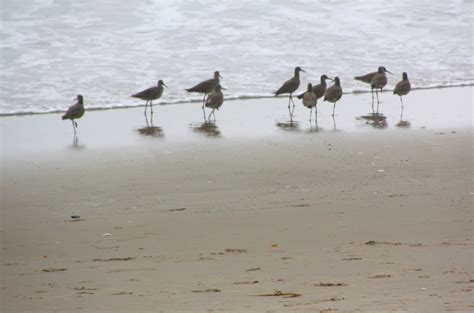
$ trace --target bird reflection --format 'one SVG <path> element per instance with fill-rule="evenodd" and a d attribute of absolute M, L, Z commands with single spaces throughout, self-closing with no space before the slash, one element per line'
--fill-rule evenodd
<path fill-rule="evenodd" d="M 153 123 L 153 112 L 152 110 L 149 118 L 145 110 L 145 115 L 144 113 L 145 118 L 146 126 L 138 129 L 138 132 L 142 135 L 146 136 L 159 137 L 164 137 L 164 132 L 162 128 L 158 126 L 154 126 Z"/>
<path fill-rule="evenodd" d="M 403 120 L 404 107 L 402 102 L 402 104 L 401 109 L 400 120 L 396 125 L 397 127 L 404 128 L 408 128 L 412 125 L 411 124 L 408 120 Z"/>
<path fill-rule="evenodd" d="M 317 121 L 316 119 L 315 123 L 310 122 L 310 127 L 305 130 L 305 133 L 316 133 L 321 131 L 322 130 L 318 125 Z"/>
<path fill-rule="evenodd" d="M 198 133 L 203 134 L 209 137 L 219 137 L 221 136 L 221 132 L 215 122 L 207 121 L 204 122 L 199 124 L 191 124 L 190 127 L 194 132 Z"/>
<path fill-rule="evenodd" d="M 381 113 L 372 113 L 370 114 L 364 115 L 357 118 L 359 120 L 363 120 L 365 125 L 371 126 L 375 128 L 382 129 L 387 127 L 388 125 L 386 120 L 386 116 L 385 116 Z"/>
<path fill-rule="evenodd" d="M 74 134 L 73 136 L 72 145 L 72 149 L 79 150 L 81 150 L 85 148 L 85 145 L 81 145 L 79 142 L 79 138 L 78 138 L 77 134 Z"/>
<path fill-rule="evenodd" d="M 290 131 L 295 132 L 299 131 L 299 123 L 290 118 L 289 120 L 285 120 L 280 122 L 276 122 L 275 126 L 276 125 L 279 128 L 286 131 Z"/>

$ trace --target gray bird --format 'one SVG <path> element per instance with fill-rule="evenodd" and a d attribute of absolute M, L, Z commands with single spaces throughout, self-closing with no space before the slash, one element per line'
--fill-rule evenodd
<path fill-rule="evenodd" d="M 295 106 L 295 105 L 292 98 L 292 93 L 296 91 L 298 88 L 300 84 L 300 77 L 299 73 L 301 72 L 305 72 L 304 70 L 299 67 L 296 67 L 294 71 L 294 76 L 290 79 L 285 82 L 278 90 L 274 92 L 274 95 L 277 96 L 281 94 L 285 94 L 288 93 L 289 95 L 288 109 L 290 109 L 290 100 L 293 104 L 293 111 Z M 292 114 L 292 112 L 289 113 Z"/>
<path fill-rule="evenodd" d="M 74 133 L 75 135 L 76 133 L 76 127 L 79 125 L 73 120 L 81 118 L 84 114 L 85 113 L 85 109 L 83 103 L 83 96 L 81 95 L 77 95 L 76 99 L 77 101 L 74 105 L 70 106 L 66 112 L 62 117 L 62 120 L 70 119 L 72 122 Z"/>
<path fill-rule="evenodd" d="M 358 80 L 371 85 L 372 101 L 373 103 L 374 97 L 373 92 L 375 88 L 379 88 L 381 89 L 385 86 L 387 82 L 386 79 L 385 72 L 392 74 L 391 72 L 387 70 L 384 66 L 380 66 L 377 72 L 374 72 L 370 73 L 360 76 L 354 77 L 354 79 Z M 382 75 L 385 76 L 385 84 L 383 84 L 383 79 Z M 381 86 L 383 87 L 374 87 L 374 82 L 377 86 Z M 377 95 L 377 100 L 378 98 L 378 93 Z M 375 78 L 375 81 L 372 80 Z M 377 89 L 376 89 L 376 93 L 377 93 Z"/>
<path fill-rule="evenodd" d="M 315 108 L 315 121 L 317 118 L 317 111 L 316 107 L 317 103 L 317 96 L 313 91 L 313 87 L 311 83 L 308 83 L 307 91 L 304 93 L 302 102 L 305 107 L 310 109 L 310 119 L 309 119 L 311 122 L 312 112 L 313 108 Z"/>
<path fill-rule="evenodd" d="M 335 77 L 334 80 L 334 84 L 326 90 L 324 97 L 324 101 L 327 101 L 333 103 L 333 111 L 332 116 L 334 116 L 336 103 L 342 96 L 343 92 L 341 87 L 340 85 L 340 81 L 339 77 Z"/>
<path fill-rule="evenodd" d="M 315 94 L 317 98 L 318 99 L 324 96 L 324 94 L 327 88 L 326 80 L 333 80 L 329 78 L 329 77 L 325 75 L 321 75 L 320 80 L 320 84 L 313 86 L 312 90 Z M 304 96 L 305 92 L 297 96 L 298 99 L 302 99 Z"/>
<path fill-rule="evenodd" d="M 155 100 L 159 99 L 162 95 L 164 88 L 163 86 L 167 87 L 163 80 L 159 80 L 156 86 L 148 88 L 142 91 L 132 95 L 131 97 L 138 98 L 146 101 L 145 106 L 145 115 L 146 113 L 147 106 L 149 103 L 151 111 L 152 115 L 153 114 L 152 101 Z"/>
<path fill-rule="evenodd" d="M 411 89 L 411 85 L 406 72 L 403 72 L 402 80 L 396 84 L 393 94 L 399 95 L 402 107 L 403 110 L 403 105 L 402 96 L 407 94 L 409 93 Z"/>
<path fill-rule="evenodd" d="M 188 92 L 193 92 L 202 93 L 204 94 L 202 107 L 204 108 L 206 101 L 206 97 L 209 93 L 213 92 L 216 86 L 219 85 L 221 76 L 219 72 L 220 71 L 215 71 L 214 74 L 214 78 L 207 80 L 203 81 L 199 83 L 193 87 L 186 89 L 184 89 Z"/>
<path fill-rule="evenodd" d="M 209 115 L 208 119 L 210 119 L 211 115 L 214 115 L 214 121 L 215 119 L 215 109 L 220 110 L 218 109 L 222 106 L 224 99 L 223 94 L 221 90 L 225 90 L 219 83 L 215 88 L 208 96 L 206 100 L 205 106 L 213 109 Z"/>

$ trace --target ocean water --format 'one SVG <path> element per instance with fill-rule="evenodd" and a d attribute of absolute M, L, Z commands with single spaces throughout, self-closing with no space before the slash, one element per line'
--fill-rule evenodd
<path fill-rule="evenodd" d="M 245 97 L 267 97 L 292 75 L 294 67 L 299 65 L 308 72 L 302 74 L 301 92 L 308 82 L 317 82 L 320 75 L 339 76 L 346 93 L 367 90 L 368 86 L 354 80 L 353 76 L 372 72 L 382 64 L 396 75 L 389 77 L 388 88 L 393 87 L 404 70 L 408 73 L 414 87 L 425 88 L 473 84 L 473 1 L 409 0 L 390 1 L 334 0 L 286 1 L 210 0 L 206 1 L 110 0 L 1 0 L 0 46 L 0 115 L 62 111 L 71 104 L 78 93 L 84 95 L 86 108 L 105 108 L 143 105 L 140 100 L 129 98 L 131 94 L 156 84 L 157 79 L 163 79 L 168 86 L 160 102 L 164 104 L 199 101 L 201 96 L 186 93 L 184 89 L 212 76 L 213 70 L 219 70 L 223 78 L 220 83 L 227 88 L 226 99 Z"/>

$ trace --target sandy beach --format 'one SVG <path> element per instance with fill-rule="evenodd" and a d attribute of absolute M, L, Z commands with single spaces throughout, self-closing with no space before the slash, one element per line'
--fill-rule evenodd
<path fill-rule="evenodd" d="M 386 93 L 381 95 L 381 123 L 370 119 L 370 94 L 345 95 L 337 107 L 335 120 L 330 117 L 331 105 L 320 102 L 317 128 L 307 120 L 309 112 L 298 103 L 295 120 L 288 122 L 286 98 L 227 101 L 216 115 L 216 124 L 204 124 L 199 103 L 155 107 L 154 124 L 159 128 L 150 136 L 138 132 L 144 125 L 143 108 L 97 111 L 90 111 L 79 121 L 78 140 L 74 142 L 70 122 L 60 121 L 60 114 L 0 117 L 2 135 L 1 300 L 2 312 L 470 312 L 474 310 L 473 227 L 473 186 L 472 87 L 412 91 L 405 99 L 405 110 L 401 119 L 399 98 Z"/>

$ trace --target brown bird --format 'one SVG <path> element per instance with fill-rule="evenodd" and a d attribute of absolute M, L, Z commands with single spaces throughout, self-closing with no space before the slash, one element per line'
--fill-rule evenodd
<path fill-rule="evenodd" d="M 325 75 L 321 75 L 320 80 L 320 84 L 313 86 L 312 90 L 315 95 L 316 95 L 317 99 L 318 99 L 324 96 L 324 94 L 327 88 L 326 80 L 333 80 L 329 78 L 329 77 Z M 298 99 L 302 99 L 304 96 L 305 92 L 297 96 Z"/>
<path fill-rule="evenodd" d="M 204 93 L 202 109 L 205 105 L 205 101 L 207 94 L 211 93 L 220 82 L 219 78 L 223 78 L 222 77 L 219 72 L 220 71 L 215 71 L 214 74 L 214 78 L 207 80 L 201 82 L 193 87 L 186 89 L 184 89 L 188 92 L 191 92 Z"/>
<path fill-rule="evenodd" d="M 288 108 L 290 111 L 290 100 L 293 104 L 293 111 L 295 106 L 295 105 L 292 98 L 292 93 L 296 91 L 298 88 L 300 84 L 300 77 L 299 73 L 301 72 L 305 72 L 304 70 L 299 67 L 296 67 L 294 71 L 294 76 L 290 79 L 285 82 L 278 90 L 274 92 L 274 95 L 277 96 L 281 94 L 284 94 L 289 93 L 289 97 Z M 292 115 L 292 112 L 290 112 L 290 115 Z"/>
<path fill-rule="evenodd" d="M 310 119 L 309 119 L 311 122 L 312 112 L 313 108 L 315 108 L 315 121 L 317 118 L 317 107 L 316 109 L 317 101 L 317 95 L 314 93 L 312 84 L 308 82 L 307 91 L 304 93 L 303 98 L 303 104 L 305 107 L 310 109 Z"/>
<path fill-rule="evenodd" d="M 339 77 L 335 77 L 334 80 L 334 84 L 326 90 L 324 97 L 324 101 L 327 101 L 333 103 L 333 111 L 332 116 L 334 116 L 336 103 L 342 96 L 343 92 L 341 87 L 340 85 L 340 81 Z"/>
<path fill-rule="evenodd" d="M 70 119 L 72 122 L 74 133 L 75 135 L 76 133 L 76 127 L 79 125 L 73 120 L 81 118 L 84 114 L 85 113 L 85 109 L 83 103 L 83 96 L 81 95 L 77 95 L 76 99 L 77 101 L 74 105 L 70 106 L 66 112 L 62 117 L 62 120 Z"/>
<path fill-rule="evenodd" d="M 402 107 L 403 110 L 403 105 L 402 96 L 407 94 L 409 93 L 411 89 L 411 85 L 406 72 L 403 72 L 402 80 L 396 84 L 393 94 L 399 95 Z"/>
<path fill-rule="evenodd" d="M 206 100 L 206 102 L 205 106 L 213 109 L 209 115 L 208 119 L 210 119 L 211 115 L 214 115 L 214 121 L 215 119 L 215 109 L 220 110 L 218 109 L 222 106 L 224 99 L 223 94 L 221 90 L 225 90 L 219 83 L 215 88 L 209 95 Z"/>
<path fill-rule="evenodd" d="M 151 113 L 153 114 L 152 101 L 155 100 L 159 99 L 162 95 L 164 88 L 163 86 L 167 87 L 163 80 L 159 80 L 156 86 L 148 88 L 142 91 L 132 95 L 131 97 L 138 98 L 146 101 L 145 106 L 145 116 L 146 114 L 147 105 L 150 104 Z"/>

